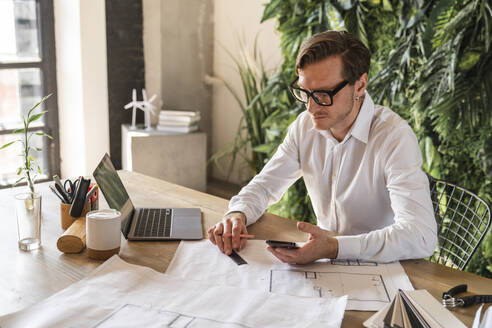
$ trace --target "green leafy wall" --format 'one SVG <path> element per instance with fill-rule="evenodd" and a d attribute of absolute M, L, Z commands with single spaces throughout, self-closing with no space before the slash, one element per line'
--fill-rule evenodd
<path fill-rule="evenodd" d="M 271 156 L 285 135 L 286 128 L 304 108 L 289 95 L 288 86 L 295 76 L 294 68 L 295 58 L 303 40 L 315 33 L 330 29 L 345 29 L 357 35 L 370 48 L 372 55 L 369 90 L 376 102 L 388 106 L 408 121 L 413 128 L 419 140 L 424 160 L 423 169 L 434 176 L 460 185 L 478 194 L 488 203 L 492 205 L 492 52 L 490 47 L 492 34 L 492 12 L 490 0 L 457 1 L 453 0 L 430 1 L 416 0 L 395 1 L 387 0 L 357 1 L 295 0 L 272 0 L 265 5 L 263 20 L 276 19 L 284 59 L 281 69 L 264 83 L 260 96 L 262 105 L 269 109 L 269 113 L 260 124 L 264 133 L 261 141 L 253 145 L 253 149 L 261 160 L 255 167 L 258 172 Z M 298 220 L 316 222 L 302 179 L 289 189 L 279 203 L 271 207 L 269 211 Z M 490 231 L 488 236 L 466 270 L 492 277 L 492 240 Z"/>

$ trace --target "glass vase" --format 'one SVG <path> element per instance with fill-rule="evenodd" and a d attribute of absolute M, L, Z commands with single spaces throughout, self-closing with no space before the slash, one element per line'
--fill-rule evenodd
<path fill-rule="evenodd" d="M 41 195 L 37 193 L 27 192 L 15 195 L 15 204 L 17 217 L 18 237 L 18 245 L 21 250 L 28 251 L 36 249 L 41 246 Z"/>

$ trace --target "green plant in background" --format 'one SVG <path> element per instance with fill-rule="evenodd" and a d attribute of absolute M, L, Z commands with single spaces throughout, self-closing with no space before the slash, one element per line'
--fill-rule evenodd
<path fill-rule="evenodd" d="M 30 125 L 41 118 L 48 111 L 43 111 L 38 113 L 34 113 L 35 109 L 51 96 L 51 95 L 46 96 L 31 108 L 26 115 L 22 117 L 23 124 L 23 128 L 13 131 L 14 135 L 16 133 L 21 135 L 19 139 L 0 146 L 0 150 L 8 147 L 15 143 L 20 143 L 22 146 L 23 153 L 19 155 L 23 157 L 23 166 L 19 167 L 17 171 L 17 175 L 22 176 L 12 185 L 13 187 L 21 182 L 26 181 L 31 193 L 35 193 L 34 184 L 37 174 L 41 174 L 41 169 L 35 158 L 31 156 L 31 151 L 39 151 L 43 150 L 32 146 L 30 143 L 31 138 L 35 135 L 40 136 L 44 136 L 52 139 L 52 137 L 42 132 L 33 132 L 29 131 Z"/>
<path fill-rule="evenodd" d="M 231 155 L 231 159 L 228 164 L 226 177 L 229 179 L 236 162 L 238 156 L 247 162 L 250 168 L 254 173 L 258 173 L 264 165 L 266 161 L 266 156 L 264 152 L 258 151 L 257 147 L 265 143 L 265 133 L 261 125 L 272 112 L 272 107 L 265 105 L 265 98 L 267 95 L 262 92 L 268 79 L 257 45 L 257 37 L 255 40 L 253 53 L 251 56 L 244 41 L 239 41 L 240 53 L 239 58 L 234 57 L 231 52 L 224 48 L 232 59 L 240 76 L 245 100 L 244 102 L 238 92 L 225 80 L 221 79 L 227 89 L 233 96 L 240 107 L 242 114 L 235 138 L 228 148 L 218 152 L 211 157 L 209 161 L 213 161 L 220 169 L 221 167 L 219 160 L 227 155 Z M 253 149 L 252 155 L 248 153 L 249 149 Z M 266 103 L 270 103 L 267 99 Z"/>
<path fill-rule="evenodd" d="M 490 44 L 492 31 L 492 11 L 488 1 L 463 1 L 444 0 L 424 3 L 406 1 L 398 14 L 402 22 L 397 31 L 398 41 L 393 52 L 386 57 L 385 68 L 378 73 L 371 82 L 371 93 L 377 96 L 377 101 L 387 104 L 410 122 L 419 139 L 424 159 L 424 170 L 439 178 L 462 185 L 475 192 L 490 205 L 492 200 L 490 165 L 491 150 L 489 145 L 491 140 L 490 128 L 492 124 L 490 112 L 492 84 L 492 65 Z M 469 265 L 467 270 L 486 276 L 492 276 L 491 272 L 486 269 L 492 262 L 491 252 L 486 250 L 491 248 L 492 240 L 490 230 L 488 236 L 484 241 Z"/>
<path fill-rule="evenodd" d="M 265 6 L 262 22 L 271 19 L 275 19 L 280 37 L 283 62 L 278 72 L 262 82 L 259 97 L 266 114 L 258 122 L 262 129 L 263 142 L 253 147 L 253 153 L 265 155 L 255 168 L 257 173 L 273 154 L 284 137 L 288 126 L 304 108 L 291 97 L 288 87 L 296 75 L 294 71 L 295 59 L 302 42 L 315 33 L 332 29 L 338 30 L 345 29 L 355 34 L 368 46 L 372 53 L 370 77 L 368 88 L 376 103 L 388 106 L 409 122 L 417 135 L 424 160 L 423 169 L 435 177 L 460 185 L 476 193 L 489 204 L 492 204 L 492 93 L 492 9 L 489 0 L 435 0 L 427 1 L 405 0 L 271 0 Z M 277 214 L 299 220 L 316 222 L 302 178 L 287 191 L 282 199 L 268 210 Z M 490 230 L 466 270 L 492 278 L 492 234 Z"/>

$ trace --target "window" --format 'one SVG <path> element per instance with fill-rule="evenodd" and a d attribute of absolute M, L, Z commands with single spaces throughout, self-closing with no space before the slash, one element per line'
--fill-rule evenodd
<path fill-rule="evenodd" d="M 32 139 L 42 151 L 33 154 L 42 168 L 43 175 L 39 176 L 37 180 L 46 180 L 59 170 L 58 118 L 56 96 L 55 50 L 54 37 L 53 0 L 0 0 L 0 146 L 20 136 L 11 133 L 17 129 L 23 127 L 21 116 L 45 95 L 53 94 L 41 109 L 49 111 L 40 121 L 32 127 L 32 131 L 42 131 L 53 136 L 53 140 L 39 137 Z M 22 166 L 22 158 L 18 155 L 22 153 L 20 144 L 16 144 L 0 151 L 0 187 L 8 186 L 16 180 L 16 172 L 18 167 Z"/>

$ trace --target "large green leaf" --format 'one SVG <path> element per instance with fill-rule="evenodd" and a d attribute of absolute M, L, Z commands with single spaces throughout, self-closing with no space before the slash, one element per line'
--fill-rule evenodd
<path fill-rule="evenodd" d="M 276 15 L 277 15 L 277 11 L 283 0 L 273 0 L 266 4 L 265 7 L 262 18 L 260 22 L 263 23 L 263 22 L 272 18 Z"/>
<path fill-rule="evenodd" d="M 40 105 L 49 98 L 52 94 L 50 94 L 44 97 L 37 103 L 28 111 L 27 117 L 30 117 L 32 112 Z"/>
<path fill-rule="evenodd" d="M 262 153 L 268 154 L 271 150 L 271 145 L 263 144 L 261 145 L 259 145 L 253 148 L 253 151 L 257 152 Z"/>
<path fill-rule="evenodd" d="M 14 143 L 15 143 L 15 141 L 11 141 L 13 142 L 10 142 L 1 146 L 0 145 L 0 150 L 6 148 L 10 146 Z"/>
<path fill-rule="evenodd" d="M 28 124 L 29 124 L 41 118 L 47 111 L 43 111 L 39 113 L 31 116 L 29 116 L 27 123 Z"/>
<path fill-rule="evenodd" d="M 459 68 L 462 70 L 469 70 L 479 63 L 479 60 L 481 56 L 482 52 L 474 50 L 470 50 L 466 52 L 465 52 L 462 57 L 459 63 Z"/>
<path fill-rule="evenodd" d="M 42 132 L 37 132 L 39 133 L 35 133 L 35 135 L 47 137 L 50 139 L 53 139 L 53 137 L 47 134 Z"/>

